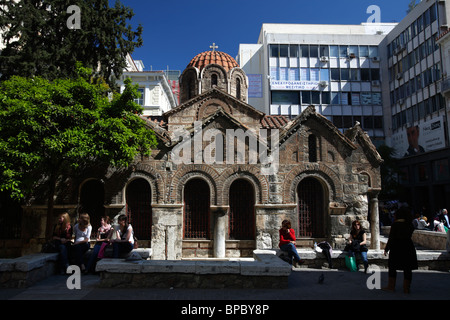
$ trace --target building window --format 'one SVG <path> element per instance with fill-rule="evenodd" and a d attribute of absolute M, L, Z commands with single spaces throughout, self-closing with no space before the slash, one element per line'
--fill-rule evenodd
<path fill-rule="evenodd" d="M 211 79 L 211 87 L 217 86 L 218 82 L 218 78 L 216 74 L 212 74 Z"/>
<path fill-rule="evenodd" d="M 279 56 L 282 57 L 288 57 L 289 55 L 289 45 L 280 45 L 279 52 Z"/>
<path fill-rule="evenodd" d="M 311 134 L 308 138 L 308 142 L 309 158 L 309 162 L 317 162 L 317 139 L 315 135 Z"/>
<path fill-rule="evenodd" d="M 279 57 L 279 50 L 278 45 L 270 45 L 270 56 L 273 57 Z"/>
<path fill-rule="evenodd" d="M 272 104 L 285 105 L 296 105 L 300 104 L 299 92 L 297 91 L 273 91 L 271 92 L 272 98 Z"/>
<path fill-rule="evenodd" d="M 330 46 L 330 57 L 334 57 L 335 58 L 339 57 L 339 47 L 337 46 Z"/>
<path fill-rule="evenodd" d="M 134 99 L 134 102 L 141 106 L 145 105 L 144 104 L 144 88 L 138 88 L 138 90 L 137 90 L 140 96 L 139 97 L 139 98 Z"/>
<path fill-rule="evenodd" d="M 241 82 L 239 78 L 237 78 L 236 81 L 236 96 L 239 100 L 241 97 Z"/>

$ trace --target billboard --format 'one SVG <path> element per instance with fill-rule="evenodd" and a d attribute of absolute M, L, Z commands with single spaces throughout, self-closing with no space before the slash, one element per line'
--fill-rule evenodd
<path fill-rule="evenodd" d="M 409 127 L 405 130 L 401 130 L 392 136 L 392 145 L 395 149 L 396 152 L 394 156 L 397 158 L 407 157 L 443 148 L 445 147 L 445 138 L 443 117 L 440 116 L 414 126 Z"/>

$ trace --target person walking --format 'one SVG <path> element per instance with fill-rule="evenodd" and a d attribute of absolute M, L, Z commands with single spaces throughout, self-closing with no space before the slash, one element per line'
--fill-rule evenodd
<path fill-rule="evenodd" d="M 414 228 L 412 222 L 412 210 L 408 207 L 401 207 L 396 211 L 394 223 L 392 224 L 388 240 L 384 252 L 385 256 L 389 254 L 388 267 L 388 285 L 382 289 L 386 291 L 395 291 L 397 270 L 403 270 L 404 274 L 403 291 L 408 294 L 410 293 L 410 289 L 412 278 L 412 270 L 418 269 L 417 254 L 411 238 L 414 231 Z"/>

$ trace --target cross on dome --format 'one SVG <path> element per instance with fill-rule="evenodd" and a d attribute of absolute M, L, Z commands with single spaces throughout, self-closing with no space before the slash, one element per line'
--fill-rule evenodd
<path fill-rule="evenodd" d="M 214 53 L 215 49 L 216 49 L 219 47 L 214 44 L 216 43 L 213 43 L 210 47 Z"/>

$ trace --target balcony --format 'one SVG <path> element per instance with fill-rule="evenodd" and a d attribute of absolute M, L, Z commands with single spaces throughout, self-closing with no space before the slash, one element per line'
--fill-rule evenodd
<path fill-rule="evenodd" d="M 450 98 L 450 77 L 445 77 L 447 78 L 442 79 L 441 84 L 441 93 L 445 95 L 448 98 Z"/>

